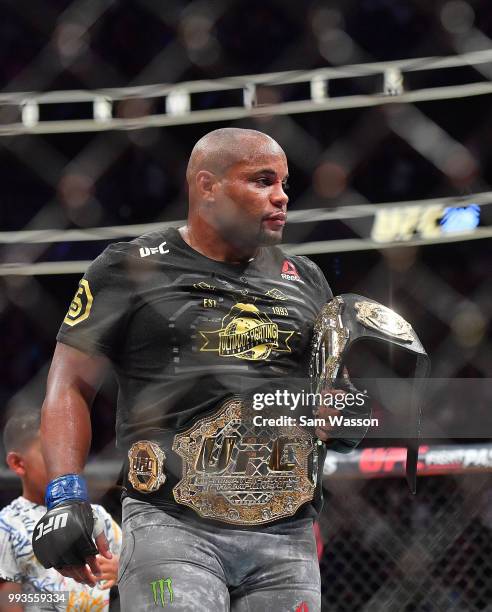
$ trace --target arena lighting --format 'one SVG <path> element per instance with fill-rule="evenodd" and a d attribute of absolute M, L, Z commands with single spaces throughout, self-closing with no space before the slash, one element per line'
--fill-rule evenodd
<path fill-rule="evenodd" d="M 447 233 L 460 232 L 465 232 L 473 230 L 479 225 L 481 212 L 480 207 L 476 204 L 470 204 L 468 207 L 446 208 L 440 223 L 443 232 Z"/>
<path fill-rule="evenodd" d="M 95 121 L 104 122 L 110 120 L 112 117 L 112 104 L 111 100 L 105 97 L 100 96 L 95 98 L 93 104 L 93 115 Z"/>
<path fill-rule="evenodd" d="M 492 94 L 492 82 L 473 82 L 461 85 L 438 86 L 405 92 L 403 86 L 404 73 L 426 70 L 430 72 L 447 68 L 478 65 L 492 62 L 492 50 L 488 49 L 449 57 L 430 57 L 352 65 L 348 66 L 241 76 L 210 80 L 199 80 L 180 83 L 179 90 L 175 84 L 162 84 L 121 88 L 111 88 L 92 91 L 75 90 L 46 92 L 17 92 L 0 94 L 0 104 L 24 107 L 29 99 L 30 110 L 26 110 L 21 122 L 0 125 L 0 136 L 100 131 L 114 129 L 138 129 L 218 121 L 229 121 L 251 116 L 292 114 L 352 108 L 361 108 L 396 103 L 409 103 Z M 99 108 L 96 115 L 95 99 L 104 98 L 117 102 L 130 99 L 166 97 L 166 113 L 128 118 L 107 116 L 107 108 L 102 121 Z M 329 81 L 342 78 L 355 78 L 382 74 L 384 83 L 382 92 L 365 95 L 349 95 L 332 98 L 328 96 Z M 93 119 L 77 119 L 54 121 L 42 121 L 36 116 L 32 105 L 76 103 L 91 101 L 94 106 Z M 255 92 L 257 87 L 263 85 L 274 87 L 306 82 L 311 90 L 306 99 L 257 106 Z M 243 90 L 242 104 L 226 108 L 213 108 L 206 110 L 192 110 L 190 94 L 219 91 Z"/>
<path fill-rule="evenodd" d="M 166 113 L 173 116 L 181 116 L 189 113 L 191 106 L 191 102 L 189 93 L 184 89 L 180 88 L 170 92 L 166 98 Z"/>
<path fill-rule="evenodd" d="M 32 128 L 38 124 L 39 118 L 39 107 L 36 101 L 30 100 L 25 100 L 21 105 L 22 110 L 21 112 L 22 124 L 27 128 Z"/>
<path fill-rule="evenodd" d="M 404 90 L 403 85 L 403 76 L 401 70 L 395 67 L 389 67 L 384 73 L 384 94 L 392 96 L 398 96 L 402 94 Z"/>
<path fill-rule="evenodd" d="M 328 81 L 321 76 L 315 76 L 310 83 L 310 89 L 311 99 L 316 102 L 324 101 L 328 96 Z"/>
<path fill-rule="evenodd" d="M 246 108 L 253 108 L 256 104 L 256 87 L 254 83 L 246 84 L 243 90 L 243 103 Z"/>

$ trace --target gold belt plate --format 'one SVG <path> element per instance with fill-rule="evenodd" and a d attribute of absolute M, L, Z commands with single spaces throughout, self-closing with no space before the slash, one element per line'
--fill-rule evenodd
<path fill-rule="evenodd" d="M 272 427 L 253 425 L 253 417 L 260 414 L 237 399 L 230 399 L 214 414 L 198 421 L 190 429 L 175 436 L 172 449 L 183 459 L 183 477 L 173 490 L 176 502 L 190 507 L 202 517 L 245 526 L 262 524 L 293 515 L 301 505 L 312 500 L 316 484 L 317 453 L 312 434 L 297 425 Z M 311 452 L 313 469 L 309 469 Z"/>
<path fill-rule="evenodd" d="M 131 484 L 134 488 L 142 493 L 150 493 L 156 491 L 165 483 L 166 479 L 164 472 L 164 463 L 166 456 L 163 450 L 154 442 L 146 440 L 142 440 L 133 444 L 128 452 L 129 466 L 128 478 Z"/>

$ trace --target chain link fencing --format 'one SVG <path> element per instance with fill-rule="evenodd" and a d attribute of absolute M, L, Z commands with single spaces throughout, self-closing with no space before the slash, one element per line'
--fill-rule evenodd
<path fill-rule="evenodd" d="M 322 612 L 468 612 L 492 610 L 492 480 L 489 473 L 423 477 L 419 478 L 417 496 L 411 496 L 404 479 L 338 480 L 328 478 L 325 482 L 325 503 L 319 522 L 325 548 L 320 562 L 322 581 Z"/>
<path fill-rule="evenodd" d="M 491 62 L 476 59 L 490 53 L 492 31 L 489 2 L 395 3 L 379 1 L 360 3 L 203 2 L 174 0 L 166 2 L 45 2 L 43 14 L 24 3 L 6 3 L 2 27 L 3 60 L 0 75 L 4 96 L 0 101 L 1 165 L 0 332 L 2 337 L 0 402 L 5 408 L 13 396 L 19 405 L 42 395 L 56 334 L 84 266 L 101 252 L 114 234 L 94 229 L 114 225 L 118 238 L 133 235 L 121 225 L 168 222 L 185 217 L 184 169 L 192 146 L 206 131 L 227 125 L 260 129 L 278 140 L 286 151 L 291 173 L 291 212 L 305 217 L 287 228 L 287 242 L 317 261 L 337 293 L 358 292 L 392 306 L 412 322 L 433 360 L 433 377 L 489 377 L 492 364 L 490 254 L 479 232 L 490 231 L 492 169 L 490 88 Z M 423 612 L 492 610 L 491 573 L 492 483 L 489 473 L 419 477 L 417 497 L 411 497 L 404 479 L 326 479 L 325 505 L 319 521 L 325 546 L 321 564 L 324 612 Z M 65 134 L 59 122 L 84 118 L 107 129 L 109 115 L 127 127 L 142 128 L 151 116 L 168 112 L 165 101 L 132 95 L 109 106 L 108 96 L 90 93 L 95 89 L 171 84 L 280 71 L 323 69 L 327 66 L 349 70 L 338 80 L 311 83 L 311 112 L 289 115 L 281 105 L 300 101 L 297 85 L 281 89 L 275 79 L 253 89 L 246 84 L 236 96 L 205 91 L 191 95 L 191 108 L 201 110 L 244 105 L 248 91 L 257 104 L 269 104 L 278 114 L 248 112 L 212 123 L 155 128 Z M 419 206 L 432 198 L 443 206 L 482 203 L 482 225 L 468 241 L 446 245 L 443 233 L 429 245 L 410 227 L 405 235 L 390 234 L 389 244 L 369 244 L 375 221 L 387 202 L 393 212 L 384 218 L 401 229 Z M 433 55 L 461 57 L 461 66 L 444 77 L 442 70 L 405 76 L 384 72 L 350 79 L 351 65 L 406 58 L 406 62 Z M 114 403 L 102 393 L 94 410 L 93 472 L 112 454 Z M 470 80 L 482 94 L 472 98 L 419 101 L 410 91 L 437 85 L 452 85 L 457 93 Z M 37 105 L 35 93 L 77 88 L 87 100 L 80 104 Z M 1 473 L 0 501 L 5 505 L 19 492 L 11 476 Z M 346 96 L 372 98 L 370 107 L 342 108 Z M 117 516 L 120 510 L 117 488 L 103 502 Z M 39 123 L 57 120 L 60 134 L 41 134 Z M 450 406 L 442 406 L 438 416 L 445 422 L 454 417 Z M 100 493 L 108 488 L 112 478 L 105 477 L 93 486 Z M 380 106 L 373 97 L 385 94 L 389 97 Z M 173 124 L 187 116 L 174 114 Z"/>

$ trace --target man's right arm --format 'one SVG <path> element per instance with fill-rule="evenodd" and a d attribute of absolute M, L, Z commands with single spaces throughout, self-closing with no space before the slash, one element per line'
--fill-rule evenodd
<path fill-rule="evenodd" d="M 109 360 L 101 355 L 90 355 L 65 344 L 57 343 L 47 382 L 47 394 L 42 408 L 41 431 L 42 448 L 50 480 L 63 474 L 74 473 L 79 474 L 83 471 L 91 443 L 91 432 L 90 409 L 95 395 L 109 367 Z"/>
<path fill-rule="evenodd" d="M 97 551 L 109 560 L 112 556 L 104 532 L 95 525 L 84 482 L 80 475 L 83 470 L 91 444 L 91 430 L 90 409 L 95 395 L 109 367 L 109 359 L 100 355 L 91 355 L 62 343 L 57 343 L 48 378 L 46 399 L 43 404 L 41 422 L 41 440 L 48 476 L 51 480 L 49 487 L 48 513 L 36 524 L 33 542 L 36 556 L 45 567 L 56 567 L 61 574 L 92 586 L 96 584 L 96 575 L 101 571 L 95 555 Z M 50 528 L 58 523 L 67 530 Z M 95 535 L 96 550 L 92 539 Z"/>

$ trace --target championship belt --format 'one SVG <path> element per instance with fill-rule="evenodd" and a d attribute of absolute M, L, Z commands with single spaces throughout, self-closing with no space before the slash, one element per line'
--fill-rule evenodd
<path fill-rule="evenodd" d="M 343 294 L 335 297 L 323 306 L 314 324 L 313 343 L 310 367 L 311 388 L 313 392 L 320 393 L 331 388 L 337 388 L 344 379 L 343 368 L 347 361 L 350 351 L 356 351 L 360 341 L 368 343 L 384 343 L 397 347 L 414 356 L 413 381 L 410 400 L 410 420 L 407 444 L 406 474 L 411 493 L 416 493 L 416 479 L 422 400 L 425 381 L 430 369 L 430 361 L 412 326 L 394 311 L 371 299 L 355 294 Z"/>
<path fill-rule="evenodd" d="M 249 526 L 262 524 L 294 515 L 300 506 L 312 500 L 317 482 L 318 454 L 312 434 L 299 426 L 255 426 L 252 419 L 259 414 L 243 399 L 232 397 L 215 413 L 198 421 L 188 430 L 176 435 L 172 449 L 182 458 L 183 477 L 173 490 L 175 502 L 188 506 L 201 516 L 237 525 Z"/>

